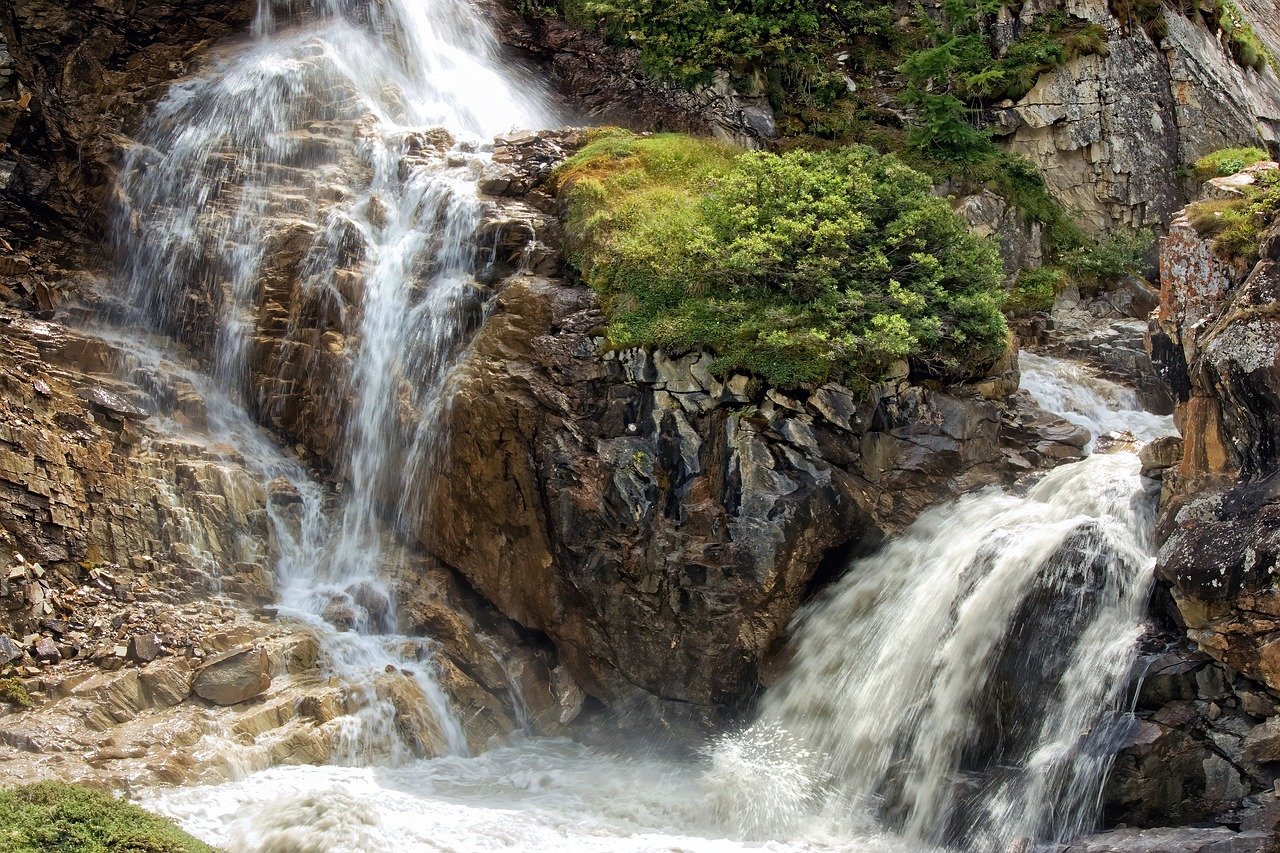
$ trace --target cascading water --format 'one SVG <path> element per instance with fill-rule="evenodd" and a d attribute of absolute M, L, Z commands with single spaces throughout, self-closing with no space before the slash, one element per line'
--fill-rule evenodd
<path fill-rule="evenodd" d="M 525 742 L 465 760 L 466 740 L 434 678 L 426 644 L 386 633 L 395 625 L 380 524 L 388 520 L 405 531 L 417 523 L 446 397 L 445 383 L 479 311 L 474 235 L 483 213 L 475 187 L 487 139 L 512 128 L 557 125 L 540 90 L 503 69 L 493 37 L 464 0 L 316 0 L 306 8 L 261 0 L 252 40 L 170 90 L 122 170 L 117 248 L 126 268 L 129 304 L 157 331 L 192 338 L 213 356 L 212 378 L 183 375 L 206 398 L 213 437 L 234 446 L 269 482 L 283 480 L 298 494 L 290 509 L 271 505 L 282 610 L 318 627 L 334 674 L 368 689 L 341 762 L 355 767 L 275 768 L 214 788 L 160 792 L 152 804 L 236 850 L 435 849 L 444 837 L 457 849 L 741 849 L 762 833 L 780 839 L 770 849 L 916 850 L 945 843 L 996 851 L 1018 836 L 1048 842 L 1088 829 L 1108 758 L 1149 581 L 1149 503 L 1133 452 L 1104 452 L 1051 473 L 1022 496 L 988 490 L 929 512 L 900 540 L 856 565 L 799 623 L 792 670 L 764 699 L 758 724 L 717 748 L 705 768 L 608 758 L 563 742 Z M 321 490 L 252 423 L 272 416 L 255 382 L 262 294 L 273 285 L 275 249 L 290 239 L 306 243 L 293 275 L 334 313 L 351 355 L 347 374 L 330 377 L 331 407 L 344 411 L 344 445 L 335 456 L 346 490 L 336 515 L 326 511 Z M 1169 421 L 1142 413 L 1133 395 L 1053 360 L 1023 355 L 1024 385 L 1043 405 L 1100 434 L 1125 428 L 1141 442 L 1169 430 Z M 411 675 L 453 756 L 411 763 L 394 729 L 395 707 L 377 693 L 376 675 L 387 668 Z M 136 374 L 161 374 L 162 355 L 131 338 Z M 338 632 L 327 625 L 344 608 L 354 630 Z"/>
<path fill-rule="evenodd" d="M 274 517 L 281 554 L 276 570 L 283 612 L 316 624 L 326 638 L 327 659 L 337 675 L 365 686 L 369 704 L 358 715 L 343 757 L 353 762 L 387 749 L 402 756 L 391 701 L 379 698 L 374 673 L 401 671 L 412 673 L 450 751 L 466 752 L 465 738 L 434 678 L 425 644 L 390 635 L 397 621 L 388 587 L 383 520 L 407 529 L 418 519 L 445 398 L 441 390 L 477 313 L 475 232 L 483 211 L 475 190 L 486 141 L 502 131 L 557 124 L 540 90 L 504 69 L 491 33 L 463 0 L 321 2 L 295 12 L 289 3 L 261 1 L 252 42 L 211 65 L 203 75 L 175 84 L 147 124 L 122 169 L 115 248 L 125 267 L 128 303 L 156 330 L 204 341 L 214 360 L 210 405 L 219 411 L 213 426 L 232 438 L 246 436 L 244 407 L 269 415 L 254 392 L 257 329 L 263 290 L 271 285 L 273 247 L 299 236 L 308 243 L 296 273 L 308 289 L 327 301 L 353 343 L 349 374 L 330 378 L 330 394 L 345 413 L 344 445 L 336 463 L 346 488 L 338 523 L 330 524 L 300 465 L 285 466 L 254 448 L 264 479 L 286 478 L 301 497 L 301 520 Z M 354 629 L 344 633 L 329 629 L 324 618 Z M 194 295 L 212 294 L 212 307 Z"/>
<path fill-rule="evenodd" d="M 1020 497 L 993 488 L 932 510 L 883 551 L 854 564 L 840 583 L 800 618 L 790 672 L 766 695 L 757 724 L 716 748 L 711 773 L 726 780 L 720 808 L 758 831 L 789 831 L 771 822 L 778 816 L 824 816 L 828 824 L 883 825 L 924 846 L 959 842 L 967 849 L 1001 851 L 1021 837 L 1037 843 L 1070 839 L 1090 829 L 1123 719 L 1122 707 L 1151 577 L 1153 501 L 1133 450 L 1118 450 L 1055 469 Z M 1171 421 L 1142 412 L 1133 393 L 1062 362 L 1024 354 L 1023 385 L 1042 405 L 1090 428 L 1096 436 L 1120 429 L 1133 445 L 1172 431 Z M 761 743 L 771 750 L 781 739 L 788 743 L 789 773 L 804 782 L 784 789 L 782 800 L 763 809 L 746 795 L 758 777 L 778 778 L 772 763 L 753 764 Z"/>

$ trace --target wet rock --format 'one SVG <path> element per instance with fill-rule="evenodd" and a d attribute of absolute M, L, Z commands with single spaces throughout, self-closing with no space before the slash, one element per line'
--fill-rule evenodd
<path fill-rule="evenodd" d="M 192 683 L 192 673 L 190 663 L 180 658 L 169 658 L 150 664 L 140 672 L 139 679 L 145 700 L 151 708 L 166 708 L 183 702 L 191 695 Z"/>
<path fill-rule="evenodd" d="M 590 335 L 600 311 L 590 291 L 554 280 L 525 277 L 507 282 L 459 370 L 449 429 L 454 436 L 439 463 L 441 473 L 420 531 L 430 550 L 458 569 L 503 613 L 550 636 L 574 680 L 585 693 L 643 719 L 676 726 L 709 726 L 756 689 L 758 674 L 824 561 L 837 572 L 847 551 L 864 548 L 907 525 L 921 510 L 947 495 L 1079 455 L 1088 433 L 1029 404 L 924 390 L 902 379 L 864 395 L 830 385 L 811 395 L 710 376 L 703 356 L 629 351 L 601 356 Z"/>
<path fill-rule="evenodd" d="M 267 491 L 268 499 L 274 506 L 290 506 L 302 503 L 303 498 L 295 484 L 285 477 L 276 477 L 267 484 Z"/>
<path fill-rule="evenodd" d="M 1184 451 L 1182 438 L 1178 436 L 1164 436 L 1148 443 L 1141 448 L 1139 455 L 1141 462 L 1143 476 L 1159 479 L 1165 471 L 1180 464 Z"/>
<path fill-rule="evenodd" d="M 197 696 L 220 705 L 234 705 L 254 698 L 270 688 L 272 678 L 269 669 L 269 659 L 263 648 L 254 648 L 234 650 L 215 657 L 197 671 L 192 684 L 192 690 Z"/>
<path fill-rule="evenodd" d="M 1274 849 L 1275 837 L 1268 833 L 1256 832 L 1235 832 L 1226 828 L 1179 828 L 1120 829 L 1080 839 L 1062 849 L 1062 853 L 1266 853 Z"/>
<path fill-rule="evenodd" d="M 346 631 L 354 628 L 358 620 L 358 615 L 354 606 L 344 597 L 335 597 L 325 607 L 322 612 L 322 618 L 327 622 L 340 630 Z"/>

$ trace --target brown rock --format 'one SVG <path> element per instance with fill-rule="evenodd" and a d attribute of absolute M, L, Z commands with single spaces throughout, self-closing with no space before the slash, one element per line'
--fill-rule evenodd
<path fill-rule="evenodd" d="M 254 647 L 226 652 L 211 659 L 198 670 L 192 683 L 192 690 L 197 696 L 220 705 L 232 705 L 247 701 L 261 694 L 270 687 L 272 680 L 269 669 L 269 657 L 263 649 Z"/>
<path fill-rule="evenodd" d="M 44 662 L 56 662 L 62 658 L 55 642 L 51 639 L 43 637 L 36 641 L 32 649 L 33 657 Z"/>
<path fill-rule="evenodd" d="M 133 635 L 130 639 L 128 645 L 128 655 L 129 659 L 139 663 L 148 663 L 156 659 L 162 652 L 162 641 L 158 634 L 151 633 Z"/>

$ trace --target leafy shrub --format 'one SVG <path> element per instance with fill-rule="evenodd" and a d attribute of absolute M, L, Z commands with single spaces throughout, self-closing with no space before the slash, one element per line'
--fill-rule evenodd
<path fill-rule="evenodd" d="M 1193 167 L 1193 173 L 1197 179 L 1203 182 L 1213 178 L 1233 175 L 1252 165 L 1268 158 L 1268 152 L 1255 147 L 1243 147 L 1218 150 L 1197 160 Z"/>
<path fill-rule="evenodd" d="M 739 77 L 750 77 L 760 69 L 772 67 L 811 67 L 817 60 L 812 44 L 819 31 L 818 11 L 813 0 L 569 0 L 565 4 L 565 17 L 573 23 L 600 27 L 610 41 L 639 48 L 646 71 L 685 84 L 708 82 L 714 70 L 723 69 Z"/>
<path fill-rule="evenodd" d="M 1154 234 L 1148 229 L 1130 231 L 1121 229 L 1098 241 L 1088 241 L 1058 254 L 1057 264 L 1084 289 L 1098 288 L 1125 276 L 1140 274 L 1147 265 L 1146 260 L 1154 242 Z"/>
<path fill-rule="evenodd" d="M 182 831 L 170 821 L 106 794 L 79 786 L 56 782 L 43 782 L 0 792 L 0 849 L 14 853 L 217 853 L 214 849 Z"/>
<path fill-rule="evenodd" d="M 1034 269 L 1024 269 L 1020 271 L 1006 303 L 1006 312 L 1012 316 L 1023 316 L 1031 313 L 1049 311 L 1053 306 L 1056 295 L 1066 285 L 1067 275 L 1062 269 L 1047 265 Z"/>
<path fill-rule="evenodd" d="M 705 348 L 716 354 L 715 371 L 748 370 L 780 385 L 812 384 L 834 379 L 854 384 L 878 378 L 891 362 L 908 358 L 917 372 L 952 380 L 981 374 L 1005 349 L 1007 332 L 1003 317 L 1000 262 L 993 243 L 970 234 L 947 200 L 933 195 L 930 179 L 893 157 L 858 146 L 823 152 L 737 153 L 717 143 L 672 134 L 644 137 L 621 133 L 594 141 L 562 166 L 556 182 L 567 204 L 571 259 L 587 282 L 600 293 L 609 321 L 607 335 L 613 347 L 656 346 L 675 351 Z"/>

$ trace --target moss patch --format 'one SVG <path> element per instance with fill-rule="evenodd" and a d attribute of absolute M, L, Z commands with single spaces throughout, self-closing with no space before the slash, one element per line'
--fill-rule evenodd
<path fill-rule="evenodd" d="M 609 318 L 608 337 L 614 347 L 657 346 L 673 352 L 705 347 L 716 355 L 715 371 L 746 370 L 785 387 L 835 379 L 855 386 L 878 378 L 892 361 L 909 359 L 917 373 L 953 380 L 982 374 L 1006 347 L 1000 262 L 993 242 L 972 235 L 945 199 L 934 196 L 930 177 L 861 145 L 822 152 L 740 153 L 714 142 L 673 134 L 644 137 L 618 132 L 592 142 L 559 169 L 556 185 L 567 206 L 571 261 L 601 297 Z"/>
<path fill-rule="evenodd" d="M 26 688 L 18 678 L 5 678 L 0 680 L 0 701 L 19 708 L 28 708 L 32 706 L 32 700 Z"/>
<path fill-rule="evenodd" d="M 1267 159 L 1269 154 L 1260 148 L 1252 147 L 1241 147 L 1218 150 L 1197 160 L 1193 167 L 1193 175 L 1202 182 L 1218 177 L 1226 177 L 1237 173 L 1250 166 Z"/>
<path fill-rule="evenodd" d="M 215 849 L 182 831 L 171 821 L 103 793 L 79 786 L 57 782 L 42 782 L 0 792 L 0 849 L 12 853 L 160 853 L 218 853 Z"/>

